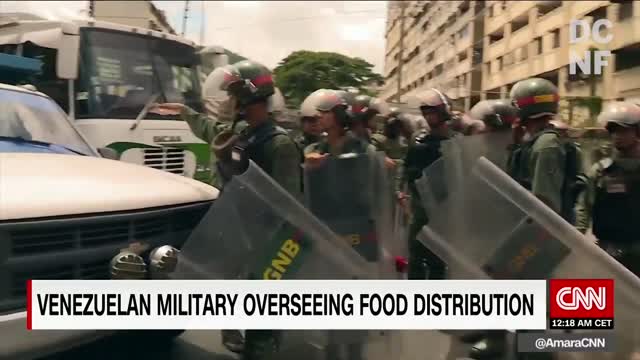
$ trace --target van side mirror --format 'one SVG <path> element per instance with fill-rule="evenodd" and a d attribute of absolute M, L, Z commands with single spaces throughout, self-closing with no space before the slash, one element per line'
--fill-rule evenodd
<path fill-rule="evenodd" d="M 107 147 L 97 148 L 98 153 L 104 158 L 114 160 L 119 160 L 120 157 L 118 152 L 115 150 Z"/>

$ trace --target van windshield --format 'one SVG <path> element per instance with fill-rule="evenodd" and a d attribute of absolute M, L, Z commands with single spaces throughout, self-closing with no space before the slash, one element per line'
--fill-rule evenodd
<path fill-rule="evenodd" d="M 76 118 L 98 118 L 135 119 L 146 104 L 155 98 L 155 102 L 178 102 L 186 104 L 198 111 L 202 111 L 200 88 L 196 70 L 199 60 L 193 47 L 173 41 L 131 33 L 125 33 L 102 29 L 83 29 L 81 35 L 80 74 L 76 94 Z M 174 115 L 147 114 L 146 118 L 157 119 L 179 119 Z"/>
<path fill-rule="evenodd" d="M 71 124 L 64 113 L 55 102 L 44 96 L 6 89 L 0 89 L 0 138 L 9 139 L 18 139 L 29 142 L 38 142 L 56 145 L 66 148 L 78 153 L 89 155 L 96 155 L 90 147 Z"/>

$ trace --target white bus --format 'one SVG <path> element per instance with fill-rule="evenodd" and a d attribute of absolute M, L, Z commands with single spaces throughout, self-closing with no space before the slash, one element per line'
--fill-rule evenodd
<path fill-rule="evenodd" d="M 44 63 L 41 73 L 29 80 L 37 89 L 53 98 L 66 112 L 95 148 L 111 148 L 117 152 L 120 160 L 152 167 L 208 182 L 210 175 L 208 145 L 193 135 L 187 123 L 180 120 L 178 116 L 166 116 L 147 113 L 148 106 L 154 102 L 182 102 L 202 112 L 201 88 L 198 73 L 199 58 L 194 43 L 181 37 L 146 29 L 89 20 L 53 20 L 41 18 L 27 13 L 0 14 L 0 52 L 39 59 Z"/>

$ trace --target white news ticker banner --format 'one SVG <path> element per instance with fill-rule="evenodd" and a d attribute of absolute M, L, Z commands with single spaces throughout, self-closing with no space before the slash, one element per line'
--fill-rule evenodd
<path fill-rule="evenodd" d="M 109 330 L 140 329 L 245 329 L 325 330 L 457 330 L 482 329 L 545 330 L 547 325 L 547 285 L 545 280 L 439 280 L 435 281 L 361 280 L 294 280 L 272 281 L 248 280 L 33 280 L 28 283 L 27 328 L 56 330 L 84 329 Z M 504 294 L 519 299 L 512 302 L 509 314 L 504 314 L 505 299 L 485 300 L 485 304 L 494 304 L 488 314 L 470 315 L 452 314 L 454 300 L 450 299 L 448 304 L 440 298 L 440 314 L 437 313 L 436 294 L 474 294 L 478 306 L 478 295 Z M 295 311 L 311 304 L 307 309 L 314 311 L 314 299 L 304 302 L 301 297 L 305 294 L 331 294 L 335 297 L 340 296 L 340 314 L 295 315 Z M 255 299 L 262 302 L 269 293 L 275 298 L 265 303 L 274 314 L 259 315 Z M 373 314 L 381 306 L 374 297 L 378 294 L 382 300 L 387 293 L 393 301 L 387 299 L 386 305 L 391 314 Z M 200 301 L 189 301 L 191 294 L 200 294 Z M 256 309 L 253 315 L 247 314 L 252 306 Z M 292 306 L 297 295 L 299 307 Z M 426 303 L 430 303 L 431 315 L 427 311 Z M 107 308 L 116 314 L 107 316 Z M 405 306 L 407 311 L 403 314 L 398 313 Z M 169 297 L 173 303 L 167 307 Z M 181 309 L 183 315 L 174 313 Z M 315 309 L 325 311 L 322 306 Z M 288 304 L 280 305 L 286 299 Z M 175 312 L 167 314 L 168 309 Z M 287 315 L 287 309 L 293 312 Z"/>

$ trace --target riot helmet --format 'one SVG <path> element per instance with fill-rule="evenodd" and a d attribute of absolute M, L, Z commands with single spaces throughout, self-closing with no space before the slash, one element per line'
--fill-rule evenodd
<path fill-rule="evenodd" d="M 472 119 L 482 121 L 488 128 L 497 130 L 506 129 L 511 129 L 517 118 L 517 109 L 513 107 L 510 101 L 503 99 L 497 100 L 484 100 L 479 102 L 471 108 L 468 114 Z"/>
<path fill-rule="evenodd" d="M 640 106 L 629 102 L 615 102 L 610 105 L 602 112 L 598 115 L 598 120 L 610 133 L 617 126 L 626 128 L 635 127 L 637 130 L 640 123 Z"/>
<path fill-rule="evenodd" d="M 559 103 L 559 96 L 557 87 L 551 81 L 541 78 L 531 78 L 519 82 L 514 85 L 510 93 L 510 97 L 513 105 L 518 111 L 519 118 L 524 122 L 530 119 L 537 119 L 546 116 L 553 116 L 558 113 Z"/>
<path fill-rule="evenodd" d="M 341 126 L 346 127 L 350 125 L 350 117 L 347 111 L 348 106 L 344 98 L 335 90 L 330 90 L 322 89 L 315 92 L 313 103 L 317 112 L 319 112 L 320 117 L 323 113 L 332 112 Z"/>
<path fill-rule="evenodd" d="M 245 107 L 257 102 L 268 101 L 275 93 L 274 83 L 271 71 L 261 64 L 249 60 L 245 60 L 234 64 L 229 67 L 224 67 L 224 80 L 221 88 L 229 93 L 229 95 L 234 97 L 240 107 Z"/>
<path fill-rule="evenodd" d="M 418 106 L 428 123 L 431 117 L 428 114 L 434 113 L 438 115 L 440 121 L 436 122 L 432 121 L 429 125 L 431 126 L 450 121 L 452 117 L 452 111 L 451 100 L 443 93 L 439 89 L 432 88 L 417 96 Z"/>

